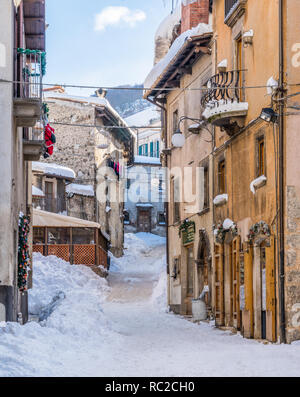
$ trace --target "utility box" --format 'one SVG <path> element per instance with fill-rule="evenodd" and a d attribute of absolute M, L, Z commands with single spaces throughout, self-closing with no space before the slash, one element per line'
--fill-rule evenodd
<path fill-rule="evenodd" d="M 192 311 L 193 319 L 196 321 L 203 321 L 207 319 L 207 309 L 206 304 L 203 300 L 199 299 L 193 299 L 192 302 Z"/>

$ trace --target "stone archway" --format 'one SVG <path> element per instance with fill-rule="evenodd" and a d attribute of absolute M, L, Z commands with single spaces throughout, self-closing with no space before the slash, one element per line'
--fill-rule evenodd
<path fill-rule="evenodd" d="M 205 287 L 208 286 L 210 291 L 205 294 L 205 303 L 206 301 L 208 311 L 211 312 L 212 306 L 211 295 L 212 297 L 212 261 L 210 243 L 207 233 L 204 229 L 199 231 L 199 240 L 198 247 L 196 265 L 197 263 L 197 273 L 198 291 L 198 295 L 200 295 Z"/>

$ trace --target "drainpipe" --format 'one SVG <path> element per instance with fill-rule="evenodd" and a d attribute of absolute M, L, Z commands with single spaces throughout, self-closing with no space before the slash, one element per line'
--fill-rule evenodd
<path fill-rule="evenodd" d="M 285 258 L 284 235 L 284 182 L 284 129 L 285 125 L 284 118 L 284 102 L 282 99 L 279 103 L 279 202 L 280 224 L 279 249 L 279 295 L 280 303 L 279 301 L 280 323 L 280 339 L 282 343 L 286 343 L 286 331 L 285 308 Z M 283 9 L 283 0 L 279 0 L 279 85 L 280 99 L 284 97 L 285 88 L 284 87 L 284 32 Z"/>

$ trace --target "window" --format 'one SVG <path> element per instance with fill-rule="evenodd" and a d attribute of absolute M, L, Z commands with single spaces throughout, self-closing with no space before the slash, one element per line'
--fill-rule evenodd
<path fill-rule="evenodd" d="M 154 157 L 154 142 L 150 142 L 150 157 Z"/>
<path fill-rule="evenodd" d="M 165 225 L 166 223 L 166 218 L 165 213 L 159 213 L 158 216 L 158 224 L 161 225 Z"/>
<path fill-rule="evenodd" d="M 129 225 L 130 223 L 130 216 L 128 211 L 124 211 L 124 224 Z"/>
<path fill-rule="evenodd" d="M 173 123 L 172 128 L 174 134 L 177 131 L 178 127 L 178 110 L 177 110 L 173 112 Z"/>
<path fill-rule="evenodd" d="M 225 0 L 225 19 L 228 15 L 229 17 L 229 14 L 232 10 L 236 3 L 238 3 L 238 0 Z"/>
<path fill-rule="evenodd" d="M 243 83 L 242 68 L 243 70 L 242 57 L 242 50 L 243 46 L 242 41 L 242 36 L 239 36 L 236 41 L 236 69 L 238 74 L 239 72 L 238 79 L 238 83 L 239 87 L 242 87 Z M 242 88 L 238 90 L 239 94 L 239 99 L 242 100 L 243 94 Z"/>
<path fill-rule="evenodd" d="M 209 169 L 207 165 L 205 168 L 204 166 L 204 209 L 209 208 Z"/>
<path fill-rule="evenodd" d="M 142 156 L 148 156 L 148 144 L 142 144 L 144 145 L 140 145 L 139 148 L 139 155 Z"/>
<path fill-rule="evenodd" d="M 223 194 L 226 192 L 225 177 L 225 160 L 223 160 L 219 162 L 218 169 L 218 192 L 219 194 Z"/>
<path fill-rule="evenodd" d="M 52 182 L 47 182 L 46 180 L 45 185 L 45 210 L 49 212 L 54 212 L 56 211 L 56 207 L 54 197 L 54 183 Z"/>
<path fill-rule="evenodd" d="M 127 190 L 129 190 L 131 185 L 131 180 L 129 179 L 127 179 Z"/>
<path fill-rule="evenodd" d="M 173 216 L 174 220 L 173 218 L 174 223 L 180 222 L 180 196 L 181 198 L 180 191 L 180 180 L 179 178 L 175 178 L 173 181 L 173 211 L 174 209 Z"/>
<path fill-rule="evenodd" d="M 257 158 L 258 156 L 257 173 L 257 177 L 261 176 L 265 174 L 265 142 L 264 137 L 260 137 L 257 142 L 257 147 L 258 153 Z"/>

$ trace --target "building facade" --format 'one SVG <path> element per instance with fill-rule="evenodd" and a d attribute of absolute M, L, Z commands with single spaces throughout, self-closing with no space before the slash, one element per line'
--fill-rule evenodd
<path fill-rule="evenodd" d="M 126 232 L 149 232 L 163 236 L 165 236 L 165 227 L 166 223 L 165 214 L 165 173 L 162 167 L 160 157 L 164 146 L 161 137 L 161 112 L 159 108 L 151 107 L 126 119 L 127 124 L 136 128 L 136 134 L 137 138 L 136 147 L 136 154 L 133 164 L 127 168 L 125 199 L 125 207 L 124 220 Z"/>
<path fill-rule="evenodd" d="M 89 220 L 97 222 L 101 225 L 103 231 L 110 236 L 111 252 L 118 257 L 123 254 L 124 232 L 124 194 L 125 168 L 128 162 L 132 162 L 135 145 L 135 134 L 126 124 L 103 96 L 86 97 L 76 97 L 61 93 L 55 88 L 54 92 L 45 91 L 46 101 L 49 108 L 49 116 L 55 129 L 57 138 L 57 149 L 54 153 L 51 161 L 69 167 L 74 170 L 76 174 L 75 185 L 85 185 L 92 187 L 95 193 L 93 209 L 95 218 Z M 89 215 L 83 211 L 84 203 L 80 204 L 80 196 L 73 191 L 69 195 L 69 210 L 73 216 L 82 217 Z M 73 185 L 74 190 L 79 190 Z M 76 195 L 77 200 L 73 200 Z"/>
<path fill-rule="evenodd" d="M 186 314 L 191 314 L 191 299 L 196 297 L 204 285 L 208 286 L 204 295 L 209 310 L 215 319 L 216 326 L 239 331 L 244 337 L 289 343 L 300 338 L 299 307 L 299 182 L 296 176 L 299 172 L 299 156 L 296 149 L 299 145 L 296 123 L 299 108 L 296 84 L 299 63 L 298 30 L 295 18 L 299 17 L 300 5 L 295 1 L 278 1 L 216 0 L 211 2 L 198 0 L 182 6 L 181 34 L 163 60 L 154 67 L 144 85 L 149 88 L 144 96 L 162 107 L 165 114 L 164 138 L 166 142 L 166 163 L 170 171 L 170 203 L 168 207 L 168 238 L 169 302 L 174 311 Z M 207 152 L 208 177 L 204 162 L 200 172 L 201 201 L 208 194 L 209 210 L 204 218 L 200 212 L 187 218 L 185 193 L 184 167 L 205 161 L 205 148 Z M 185 26 L 192 27 L 203 21 L 204 11 L 211 13 L 205 22 L 211 21 L 211 37 L 192 51 L 191 44 L 199 35 L 194 29 L 183 45 L 181 40 L 186 37 Z M 198 126 L 180 123 L 182 116 L 200 120 Z M 174 148 L 179 123 L 186 142 L 180 136 L 181 148 Z M 186 91 L 189 81 L 197 81 L 195 93 Z M 173 88 L 172 92 L 154 91 L 156 87 Z M 179 179 L 172 175 L 175 163 L 179 169 Z M 256 15 L 264 15 L 264 24 L 258 19 Z M 174 299 L 174 286 L 177 282 L 177 293 Z M 199 18 L 192 22 L 188 15 Z M 193 58 L 192 53 L 203 54 Z M 181 106 L 180 98 L 186 96 Z M 207 147 L 205 140 L 212 141 Z M 197 281 L 201 287 L 197 289 Z"/>
<path fill-rule="evenodd" d="M 1 166 L 0 177 L 1 181 L 0 198 L 1 205 L 0 212 L 0 321 L 15 321 L 26 322 L 28 315 L 28 304 L 27 291 L 31 284 L 31 278 L 27 268 L 31 265 L 32 242 L 31 169 L 31 161 L 39 159 L 44 146 L 43 136 L 39 135 L 33 128 L 40 119 L 42 111 L 41 92 L 40 82 L 45 71 L 44 65 L 45 53 L 45 1 L 17 1 L 0 0 L 0 112 L 1 145 L 0 160 Z M 23 262 L 23 257 L 17 254 L 22 252 L 25 258 Z M 18 83 L 12 84 L 13 80 Z"/>

